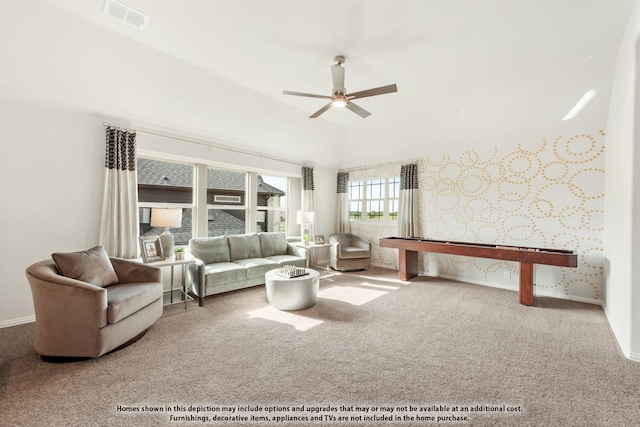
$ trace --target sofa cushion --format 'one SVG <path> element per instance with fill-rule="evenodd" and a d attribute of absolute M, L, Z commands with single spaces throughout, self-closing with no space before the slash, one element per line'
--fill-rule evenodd
<path fill-rule="evenodd" d="M 104 248 L 99 245 L 86 251 L 63 253 L 54 253 L 51 255 L 58 269 L 63 276 L 81 281 L 102 287 L 118 283 L 119 279 Z"/>
<path fill-rule="evenodd" d="M 142 282 L 140 283 L 124 283 L 112 285 L 107 287 L 107 322 L 113 324 L 127 317 L 152 303 L 162 297 L 163 291 L 161 283 L 157 282 L 147 283 Z"/>
<path fill-rule="evenodd" d="M 303 268 L 306 267 L 306 258 L 294 255 L 274 255 L 266 258 L 276 263 L 280 266 L 285 265 L 292 265 Z"/>
<path fill-rule="evenodd" d="M 256 279 L 261 277 L 264 278 L 265 273 L 280 266 L 274 261 L 263 258 L 250 258 L 248 259 L 237 260 L 235 263 L 240 265 L 246 268 L 246 278 L 249 280 Z"/>
<path fill-rule="evenodd" d="M 230 256 L 229 245 L 227 236 L 215 236 L 217 237 L 198 238 L 194 238 L 189 241 L 189 248 L 193 256 L 203 261 L 204 264 L 209 264 L 230 261 Z"/>
<path fill-rule="evenodd" d="M 229 241 L 230 255 L 232 262 L 242 259 L 257 258 L 261 258 L 262 256 L 260 245 L 260 240 L 257 234 L 253 233 L 252 234 L 234 235 L 228 237 Z"/>
<path fill-rule="evenodd" d="M 246 271 L 245 267 L 235 263 L 229 262 L 223 262 L 205 265 L 205 282 L 207 286 L 212 286 L 234 282 L 240 282 L 246 280 Z"/>
<path fill-rule="evenodd" d="M 364 249 L 359 247 L 347 246 L 348 247 L 342 246 L 339 255 L 339 259 L 348 259 L 369 258 L 371 255 L 369 249 Z"/>
<path fill-rule="evenodd" d="M 261 232 L 263 233 L 258 233 L 260 240 L 261 251 L 264 258 L 276 255 L 283 255 L 287 254 L 288 250 L 288 245 L 285 233 L 279 232 Z"/>

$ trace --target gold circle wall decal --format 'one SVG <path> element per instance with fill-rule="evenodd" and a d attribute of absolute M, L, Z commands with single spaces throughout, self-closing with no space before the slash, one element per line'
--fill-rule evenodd
<path fill-rule="evenodd" d="M 517 223 L 523 218 L 515 218 L 513 217 L 504 222 L 503 227 L 505 237 L 512 241 L 519 242 L 526 241 L 533 238 L 536 234 L 538 230 L 533 222 L 527 223 Z"/>
<path fill-rule="evenodd" d="M 506 192 L 501 194 L 498 203 L 499 207 L 504 211 L 509 213 L 514 212 L 520 210 L 524 203 L 524 197 L 520 193 L 514 192 Z"/>
<path fill-rule="evenodd" d="M 503 240 L 501 231 L 497 227 L 489 225 L 485 225 L 479 227 L 477 231 L 478 241 L 481 242 L 494 242 Z"/>
<path fill-rule="evenodd" d="M 599 262 L 602 249 L 601 247 L 586 247 L 581 250 L 580 259 L 580 264 L 584 267 L 581 271 L 580 275 L 594 276 L 598 276 L 604 273 L 603 267 L 601 262 Z"/>
<path fill-rule="evenodd" d="M 442 154 L 439 160 L 433 161 L 431 156 L 424 158 L 418 163 L 422 165 L 422 169 L 426 173 L 437 173 L 450 162 L 450 154 Z"/>
<path fill-rule="evenodd" d="M 570 191 L 576 196 L 585 200 L 590 199 L 604 198 L 604 169 L 594 168 L 587 168 L 573 174 L 567 184 Z M 589 185 L 589 183 L 593 183 L 595 182 L 601 182 L 601 185 Z"/>
<path fill-rule="evenodd" d="M 473 233 L 469 227 L 465 225 L 459 225 L 459 226 L 452 228 L 449 233 L 451 239 L 455 241 L 470 241 L 474 240 Z"/>
<path fill-rule="evenodd" d="M 463 205 L 456 209 L 453 213 L 454 218 L 461 224 L 466 224 L 470 223 L 475 220 L 475 213 L 473 209 L 468 205 Z"/>
<path fill-rule="evenodd" d="M 512 153 L 506 156 L 501 163 L 502 167 L 501 171 L 504 179 L 508 179 L 510 177 L 518 177 L 528 181 L 536 177 L 540 172 L 540 161 L 536 154 L 522 151 L 517 151 L 519 152 Z"/>
<path fill-rule="evenodd" d="M 480 169 L 475 168 L 471 169 L 463 170 L 457 180 L 459 192 L 468 197 L 472 197 L 484 194 L 489 188 L 491 184 L 491 181 L 486 173 Z"/>
<path fill-rule="evenodd" d="M 554 141 L 553 150 L 555 157 L 559 160 L 563 160 L 571 164 L 583 164 L 594 161 L 594 160 L 602 155 L 604 151 L 604 145 L 598 143 L 592 136 L 585 134 L 580 134 L 569 138 L 563 141 L 561 136 Z M 584 148 L 588 146 L 588 150 Z"/>
<path fill-rule="evenodd" d="M 496 223 L 500 218 L 500 211 L 495 203 L 491 203 L 488 199 L 484 198 L 474 198 L 467 203 L 474 208 L 474 211 L 478 212 L 477 220 L 485 224 L 492 225 Z"/>
<path fill-rule="evenodd" d="M 583 208 L 579 206 L 567 206 L 560 210 L 558 215 L 558 219 L 561 224 L 567 229 L 576 230 L 580 230 L 580 219 L 583 213 Z"/>
<path fill-rule="evenodd" d="M 583 210 L 582 215 L 580 220 L 581 228 L 596 232 L 604 232 L 604 210 Z"/>
<path fill-rule="evenodd" d="M 456 187 L 455 182 L 450 178 L 443 178 L 438 181 L 436 187 L 436 191 L 438 196 L 449 196 L 454 195 L 456 191 Z"/>
<path fill-rule="evenodd" d="M 597 145 L 595 138 L 585 134 L 568 138 L 564 148 L 566 153 L 573 156 L 580 157 L 587 155 L 595 149 Z"/>
<path fill-rule="evenodd" d="M 468 167 L 475 166 L 479 161 L 480 157 L 478 152 L 474 150 L 466 150 L 460 157 L 460 161 L 463 166 Z"/>
<path fill-rule="evenodd" d="M 528 197 L 531 192 L 532 187 L 531 182 L 521 177 L 515 176 L 512 175 L 497 184 L 497 188 L 500 195 L 509 194 L 517 194 L 516 200 L 523 200 Z"/>
<path fill-rule="evenodd" d="M 564 287 L 564 291 L 565 295 L 570 296 L 568 295 L 588 297 L 596 299 L 600 299 L 600 292 L 598 287 L 594 283 L 587 280 L 574 279 L 567 281 Z"/>
<path fill-rule="evenodd" d="M 435 176 L 426 176 L 420 180 L 419 183 L 419 188 L 423 190 L 428 190 L 433 191 L 437 188 L 438 182 L 437 177 Z M 421 191 L 420 194 L 422 195 L 425 191 Z"/>
<path fill-rule="evenodd" d="M 554 208 L 553 204 L 550 200 L 542 199 L 534 199 L 531 203 L 530 212 L 534 218 L 539 219 L 545 218 L 549 218 L 553 217 L 554 213 Z"/>
<path fill-rule="evenodd" d="M 567 176 L 569 172 L 569 168 L 567 163 L 559 161 L 554 161 L 556 162 L 551 162 L 545 165 L 542 171 L 543 177 L 549 181 L 557 182 L 563 179 Z"/>

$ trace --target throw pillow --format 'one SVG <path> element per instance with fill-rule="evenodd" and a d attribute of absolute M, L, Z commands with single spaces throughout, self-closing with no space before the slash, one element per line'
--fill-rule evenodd
<path fill-rule="evenodd" d="M 113 284 L 118 283 L 119 279 L 104 248 L 99 245 L 86 251 L 63 253 L 53 253 L 52 257 L 58 269 L 63 276 L 89 283 L 97 286 L 104 287 Z"/>

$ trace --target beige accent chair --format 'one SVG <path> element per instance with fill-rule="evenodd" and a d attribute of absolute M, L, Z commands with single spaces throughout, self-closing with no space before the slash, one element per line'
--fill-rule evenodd
<path fill-rule="evenodd" d="M 354 271 L 358 270 L 369 269 L 371 265 L 371 243 L 360 237 L 350 233 L 335 233 L 330 235 L 329 239 L 330 249 L 330 265 L 334 270 L 343 271 Z"/>
<path fill-rule="evenodd" d="M 36 335 L 34 347 L 44 361 L 55 361 L 59 358 L 96 358 L 140 338 L 153 323 L 163 314 L 163 289 L 161 272 L 159 268 L 133 261 L 109 257 L 101 246 L 86 251 L 70 253 L 57 253 L 52 255 L 53 259 L 38 262 L 26 268 L 26 274 L 32 293 L 36 319 Z"/>

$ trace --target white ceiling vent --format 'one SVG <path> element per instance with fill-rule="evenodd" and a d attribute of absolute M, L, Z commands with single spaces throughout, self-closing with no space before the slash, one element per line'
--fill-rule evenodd
<path fill-rule="evenodd" d="M 140 29 L 144 29 L 149 17 L 141 12 L 136 10 L 129 6 L 117 0 L 105 0 L 104 13 L 123 21 Z"/>

